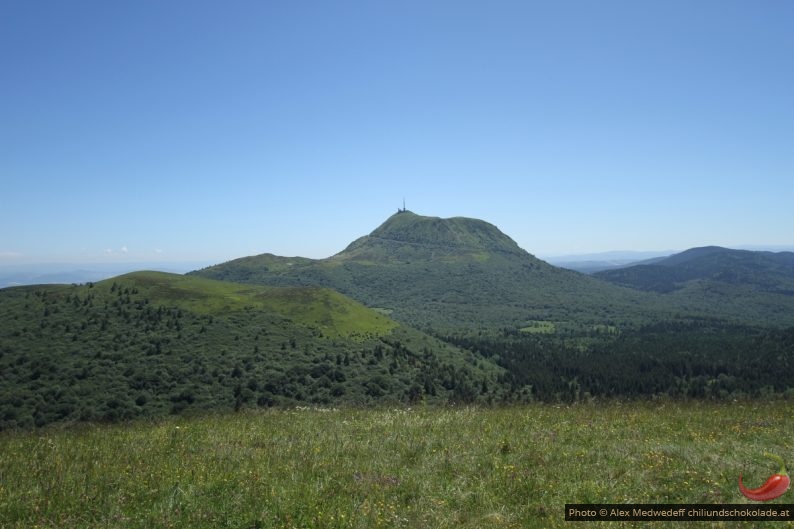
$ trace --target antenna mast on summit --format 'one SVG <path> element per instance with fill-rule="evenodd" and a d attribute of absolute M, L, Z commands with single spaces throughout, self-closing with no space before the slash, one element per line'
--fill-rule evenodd
<path fill-rule="evenodd" d="M 406 211 L 405 200 L 403 197 L 403 206 L 402 211 L 404 212 Z"/>

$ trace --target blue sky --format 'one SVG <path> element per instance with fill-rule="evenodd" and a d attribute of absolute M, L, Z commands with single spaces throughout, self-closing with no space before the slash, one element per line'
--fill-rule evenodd
<path fill-rule="evenodd" d="M 423 215 L 478 217 L 493 223 L 533 254 L 552 255 L 619 250 L 683 249 L 702 245 L 793 245 L 794 231 L 794 3 L 785 1 L 514 1 L 283 1 L 137 1 L 133 2 L 1 0 L 0 19 L 0 263 L 219 260 L 261 253 L 327 257 L 378 226 L 406 200 L 409 209 Z"/>

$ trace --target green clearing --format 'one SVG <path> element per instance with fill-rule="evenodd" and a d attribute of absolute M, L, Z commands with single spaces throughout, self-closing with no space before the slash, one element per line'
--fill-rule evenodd
<path fill-rule="evenodd" d="M 592 326 L 592 330 L 598 333 L 609 334 L 619 334 L 619 330 L 616 326 L 610 325 L 597 324 Z"/>
<path fill-rule="evenodd" d="M 556 330 L 556 326 L 554 322 L 550 321 L 529 321 L 526 326 L 519 329 L 521 333 L 534 334 L 553 334 Z"/>
<path fill-rule="evenodd" d="M 258 411 L 117 425 L 81 425 L 0 434 L 0 519 L 5 527 L 128 527 L 236 527 L 283 528 L 470 527 L 553 528 L 572 527 L 563 518 L 564 503 L 747 503 L 735 484 L 741 471 L 747 484 L 756 486 L 777 469 L 760 455 L 767 450 L 794 462 L 794 426 L 788 401 L 722 403 L 596 403 L 573 405 L 532 405 L 503 408 L 296 409 Z M 749 527 L 751 523 L 689 523 L 687 527 Z M 597 527 L 634 527 L 640 524 L 601 523 Z M 791 503 L 793 491 L 771 503 Z M 763 527 L 791 527 L 783 523 L 766 523 Z"/>

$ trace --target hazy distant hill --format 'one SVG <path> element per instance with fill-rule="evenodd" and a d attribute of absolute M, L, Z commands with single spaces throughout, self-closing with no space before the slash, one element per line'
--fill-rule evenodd
<path fill-rule="evenodd" d="M 599 272 L 596 276 L 616 284 L 638 289 L 665 293 L 677 291 L 692 286 L 692 282 L 699 282 L 704 285 L 710 282 L 742 287 L 761 292 L 789 295 L 794 295 L 794 252 L 771 252 L 740 250 L 711 246 L 710 247 L 694 248 L 651 263 L 646 262 L 622 269 Z"/>
<path fill-rule="evenodd" d="M 153 270 L 172 273 L 184 273 L 211 264 L 207 262 L 170 262 L 165 261 L 152 263 L 138 262 L 109 262 L 101 263 L 97 262 L 75 263 L 42 263 L 9 265 L 0 265 L 0 288 L 26 285 L 49 284 L 63 284 L 96 282 L 124 274 L 140 270 Z"/>
<path fill-rule="evenodd" d="M 584 254 L 549 257 L 544 259 L 552 265 L 588 274 L 592 274 L 601 271 L 627 267 L 635 264 L 646 263 L 652 260 L 662 259 L 675 252 L 669 251 L 664 252 L 640 251 L 611 251 L 591 254 Z"/>
<path fill-rule="evenodd" d="M 470 401 L 486 397 L 500 369 L 484 359 L 399 324 L 328 288 L 285 288 L 245 285 L 163 273 L 139 272 L 83 286 L 45 285 L 0 289 L 0 429 L 75 420 L 113 420 L 156 416 L 198 409 L 229 409 L 233 407 L 298 403 L 315 404 L 432 401 Z"/>
<path fill-rule="evenodd" d="M 445 219 L 423 216 L 406 211 L 393 215 L 368 235 L 355 240 L 343 251 L 327 259 L 286 258 L 268 254 L 238 259 L 192 273 L 216 279 L 249 283 L 279 285 L 320 285 L 333 288 L 371 307 L 377 307 L 393 315 L 396 319 L 421 327 L 428 325 L 438 328 L 521 327 L 531 322 L 541 320 L 593 325 L 629 318 L 650 318 L 656 309 L 642 303 L 643 295 L 578 273 L 552 266 L 521 249 L 514 241 L 491 224 L 480 220 L 460 217 Z"/>

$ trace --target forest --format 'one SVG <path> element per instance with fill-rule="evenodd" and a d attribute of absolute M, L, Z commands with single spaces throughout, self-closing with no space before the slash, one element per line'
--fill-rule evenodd
<path fill-rule="evenodd" d="M 764 329 L 710 320 L 657 322 L 613 337 L 591 337 L 585 340 L 529 334 L 507 328 L 496 334 L 471 337 L 445 336 L 445 340 L 486 357 L 505 369 L 498 382 L 505 388 L 504 399 L 572 402 L 600 398 L 651 398 L 728 400 L 778 396 L 794 399 L 794 329 Z"/>
<path fill-rule="evenodd" d="M 162 275 L 160 284 L 150 285 L 146 276 L 79 286 L 25 287 L 0 291 L 0 314 L 4 322 L 0 334 L 0 429 L 38 427 L 54 422 L 96 421 L 113 422 L 177 414 L 259 407 L 306 405 L 378 405 L 425 402 L 472 402 L 493 390 L 499 368 L 481 358 L 406 327 L 384 331 L 370 330 L 351 331 L 349 336 L 332 336 L 330 330 L 304 324 L 279 313 L 245 304 L 240 309 L 203 312 L 190 308 L 188 301 L 169 305 L 161 304 L 163 285 L 172 287 L 178 276 Z M 301 298 L 299 304 L 314 304 Z"/>

